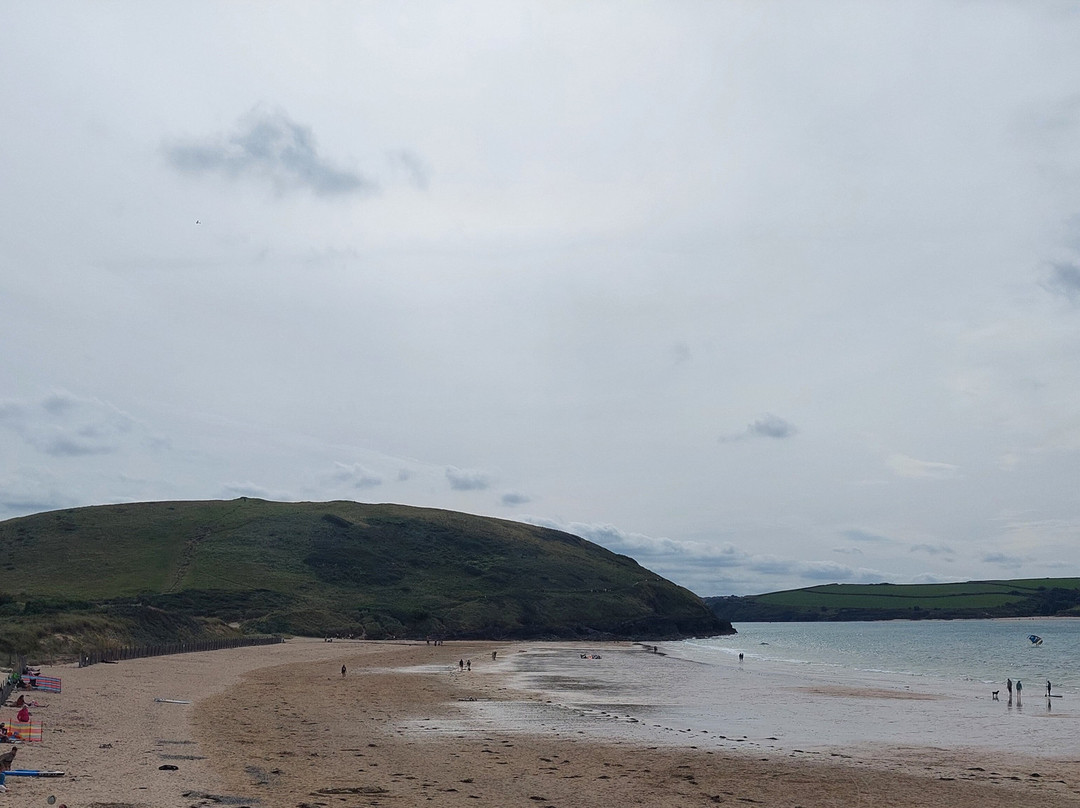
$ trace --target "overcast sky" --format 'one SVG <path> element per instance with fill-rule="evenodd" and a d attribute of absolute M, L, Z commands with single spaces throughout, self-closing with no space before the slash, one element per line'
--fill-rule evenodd
<path fill-rule="evenodd" d="M 757 593 L 829 582 L 909 582 L 1076 575 L 1080 528 L 1080 2 L 1010 2 L 624 2 L 42 2 L 0 1 L 0 519 L 71 506 L 129 501 L 253 497 L 282 500 L 389 502 L 446 508 L 561 527 L 630 557 L 702 595 Z"/>

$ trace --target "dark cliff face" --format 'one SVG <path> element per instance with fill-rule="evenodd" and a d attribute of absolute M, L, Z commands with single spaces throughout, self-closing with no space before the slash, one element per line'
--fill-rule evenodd
<path fill-rule="evenodd" d="M 140 636 L 169 631 L 161 612 L 183 619 L 188 635 L 202 622 L 218 635 L 226 623 L 238 631 L 389 638 L 546 638 L 669 639 L 732 632 L 730 623 L 714 615 L 697 596 L 620 555 L 571 534 L 519 523 L 433 509 L 351 503 L 277 503 L 243 498 L 231 501 L 144 503 L 73 509 L 1 522 L 0 539 L 8 548 L 9 581 L 19 585 L 0 606 L 7 620 L 25 620 L 33 613 L 40 629 L 59 615 L 94 614 L 98 632 Z"/>

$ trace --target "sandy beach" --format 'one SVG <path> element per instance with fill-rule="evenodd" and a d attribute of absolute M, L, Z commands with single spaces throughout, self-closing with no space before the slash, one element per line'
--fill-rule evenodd
<path fill-rule="evenodd" d="M 214 805 L 313 808 L 317 806 L 559 806 L 763 804 L 773 806 L 1080 806 L 1080 760 L 1073 747 L 1017 755 L 990 745 L 890 743 L 887 730 L 879 743 L 792 745 L 798 742 L 675 725 L 662 707 L 646 711 L 575 676 L 579 643 L 450 643 L 443 645 L 293 639 L 280 645 L 153 658 L 87 667 L 45 666 L 43 674 L 63 677 L 62 694 L 33 693 L 45 705 L 33 713 L 45 723 L 44 742 L 20 746 L 18 768 L 66 771 L 63 778 L 9 777 L 1 801 L 20 806 L 66 805 L 70 808 L 183 808 Z M 930 705 L 937 696 L 846 684 L 839 688 L 806 683 L 787 690 L 808 703 L 831 705 L 870 702 L 889 710 Z M 629 643 L 588 646 L 622 672 L 663 672 L 666 658 Z M 559 688 L 584 690 L 573 704 L 558 699 Z M 815 730 L 825 739 L 831 731 L 824 712 Z M 551 691 L 535 686 L 538 680 L 556 683 Z M 459 670 L 458 659 L 471 661 L 471 671 Z"/>

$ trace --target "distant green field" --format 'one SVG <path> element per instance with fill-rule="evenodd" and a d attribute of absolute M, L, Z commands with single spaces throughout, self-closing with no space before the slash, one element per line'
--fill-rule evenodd
<path fill-rule="evenodd" d="M 1073 614 L 1080 613 L 1080 578 L 1056 578 L 1051 579 L 994 580 L 961 583 L 900 585 L 888 584 L 832 584 L 737 598 L 706 598 L 710 606 L 721 618 L 732 620 L 850 620 L 942 617 L 955 618 Z"/>

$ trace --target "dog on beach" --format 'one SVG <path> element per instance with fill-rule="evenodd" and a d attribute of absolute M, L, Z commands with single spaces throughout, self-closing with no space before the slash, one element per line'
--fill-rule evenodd
<path fill-rule="evenodd" d="M 992 691 L 992 699 L 995 700 L 999 700 L 999 692 L 999 690 Z"/>
<path fill-rule="evenodd" d="M 13 746 L 8 752 L 0 756 L 0 770 L 5 772 L 10 770 L 13 764 L 14 759 L 19 748 Z"/>

